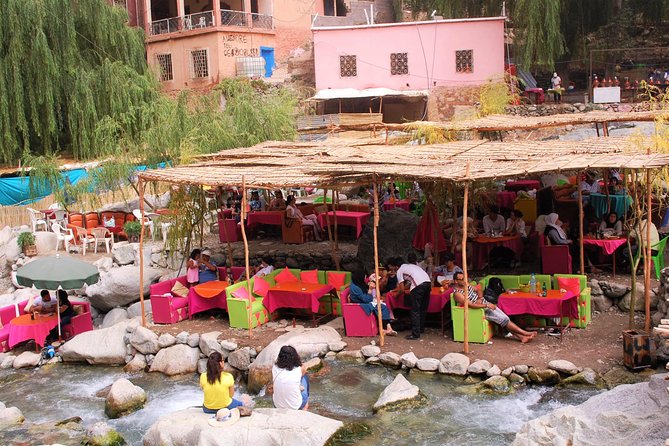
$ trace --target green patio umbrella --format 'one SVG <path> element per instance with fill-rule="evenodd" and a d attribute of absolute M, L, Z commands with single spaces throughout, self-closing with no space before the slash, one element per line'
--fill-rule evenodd
<path fill-rule="evenodd" d="M 96 267 L 86 262 L 68 257 L 61 257 L 59 255 L 37 259 L 23 266 L 17 270 L 17 281 L 19 285 L 41 289 L 55 290 L 61 288 L 66 290 L 83 288 L 84 284 L 89 285 L 96 283 L 99 279 L 99 273 Z"/>

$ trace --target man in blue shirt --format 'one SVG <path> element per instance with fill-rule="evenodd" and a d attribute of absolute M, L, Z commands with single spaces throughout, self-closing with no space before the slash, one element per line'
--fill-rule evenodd
<path fill-rule="evenodd" d="M 199 283 L 201 284 L 207 282 L 214 281 L 218 280 L 218 269 L 216 263 L 210 259 L 211 251 L 206 249 L 201 252 L 201 258 L 199 276 Z"/>

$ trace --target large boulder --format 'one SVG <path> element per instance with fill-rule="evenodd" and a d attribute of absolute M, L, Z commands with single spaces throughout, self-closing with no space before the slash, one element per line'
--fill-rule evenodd
<path fill-rule="evenodd" d="M 160 372 L 169 376 L 196 372 L 199 358 L 199 349 L 183 344 L 178 344 L 171 347 L 160 350 L 156 355 L 151 363 L 150 372 Z"/>
<path fill-rule="evenodd" d="M 0 402 L 0 430 L 23 423 L 25 419 L 22 413 L 18 408 L 14 407 L 6 407 L 4 403 Z"/>
<path fill-rule="evenodd" d="M 378 234 L 378 254 L 380 259 L 387 259 L 388 257 L 405 256 L 407 252 L 413 251 L 412 241 L 418 225 L 419 218 L 410 213 L 400 209 L 393 209 L 381 214 L 379 219 Z M 373 226 L 370 221 L 364 231 L 358 243 L 358 253 L 357 258 L 365 265 L 373 265 L 374 261 Z"/>
<path fill-rule="evenodd" d="M 548 363 L 548 368 L 564 374 L 570 375 L 574 375 L 579 372 L 578 367 L 571 362 L 566 360 L 553 360 Z"/>
<path fill-rule="evenodd" d="M 639 284 L 637 288 L 636 293 L 634 309 L 636 311 L 644 311 L 645 307 L 645 303 L 644 296 L 645 291 L 643 285 Z M 617 303 L 618 308 L 622 311 L 627 312 L 630 310 L 631 304 L 631 291 L 623 296 Z M 657 308 L 658 301 L 659 299 L 656 290 L 651 289 L 650 294 L 650 307 L 652 311 Z"/>
<path fill-rule="evenodd" d="M 467 374 L 468 368 L 470 364 L 470 359 L 465 355 L 458 353 L 449 353 L 440 359 L 441 365 L 439 369 L 440 373 L 463 376 Z"/>
<path fill-rule="evenodd" d="M 90 446 L 109 446 L 122 445 L 126 443 L 122 436 L 108 424 L 104 422 L 97 422 L 86 430 L 86 444 Z"/>
<path fill-rule="evenodd" d="M 599 280 L 598 284 L 603 294 L 607 297 L 613 300 L 617 300 L 621 298 L 630 291 L 630 287 L 626 285 L 619 284 L 614 282 L 600 281 Z"/>
<path fill-rule="evenodd" d="M 91 364 L 120 365 L 125 364 L 126 346 L 124 339 L 126 332 L 126 328 L 131 320 L 127 320 L 110 327 L 89 331 L 79 334 L 61 346 L 59 351 L 63 361 L 70 362 L 87 362 Z"/>
<path fill-rule="evenodd" d="M 481 383 L 481 388 L 493 393 L 500 394 L 505 394 L 510 393 L 513 389 L 509 380 L 501 375 L 498 375 L 490 377 Z"/>
<path fill-rule="evenodd" d="M 487 372 L 492 366 L 489 361 L 485 360 L 478 360 L 470 364 L 467 370 L 469 373 L 474 374 L 483 374 Z"/>
<path fill-rule="evenodd" d="M 106 398 L 105 405 L 105 414 L 110 418 L 118 418 L 142 408 L 147 398 L 145 391 L 140 387 L 133 384 L 125 378 L 121 378 L 113 383 Z"/>
<path fill-rule="evenodd" d="M 99 282 L 86 288 L 86 293 L 90 300 L 91 304 L 100 310 L 104 311 L 108 311 L 115 307 L 125 306 L 139 300 L 140 286 L 140 268 L 137 266 L 122 266 L 124 267 L 114 268 L 106 274 L 101 277 Z M 144 268 L 143 287 L 145 297 L 149 295 L 149 286 L 160 277 L 160 271 L 152 268 Z"/>
<path fill-rule="evenodd" d="M 135 260 L 135 249 L 134 245 L 126 241 L 121 241 L 114 244 L 111 251 L 114 263 L 122 266 L 125 265 L 133 264 Z"/>
<path fill-rule="evenodd" d="M 663 445 L 669 436 L 669 423 L 665 422 L 669 408 L 669 401 L 666 390 L 667 385 L 662 374 L 652 375 L 649 382 L 629 385 L 621 385 L 611 390 L 592 397 L 578 406 L 567 406 L 525 423 L 521 428 L 512 444 L 516 446 L 532 445 L 545 446 L 561 444 L 601 445 L 626 444 Z"/>
<path fill-rule="evenodd" d="M 126 321 L 129 317 L 128 312 L 123 308 L 114 308 L 105 314 L 101 327 L 106 328 L 110 327 L 120 322 Z"/>
<path fill-rule="evenodd" d="M 39 255 L 45 255 L 54 250 L 56 246 L 57 235 L 52 232 L 38 231 L 34 233 L 35 235 L 35 246 L 37 247 L 37 251 Z"/>
<path fill-rule="evenodd" d="M 534 367 L 529 369 L 528 374 L 529 380 L 536 384 L 545 385 L 557 385 L 560 381 L 560 376 L 558 372 L 554 370 L 550 369 L 539 369 Z"/>
<path fill-rule="evenodd" d="M 438 359 L 432 358 L 422 358 L 417 361 L 416 368 L 419 370 L 429 372 L 437 372 L 441 363 Z"/>
<path fill-rule="evenodd" d="M 21 250 L 18 245 L 17 241 L 17 237 L 12 237 L 7 243 L 4 248 L 4 251 L 7 263 L 13 264 L 18 258 L 21 253 Z M 55 248 L 55 242 L 54 245 Z"/>
<path fill-rule="evenodd" d="M 128 306 L 127 311 L 130 318 L 141 316 L 142 312 L 141 307 L 141 302 L 137 302 Z M 144 310 L 147 315 L 152 314 L 152 308 L 150 300 L 144 300 Z"/>
<path fill-rule="evenodd" d="M 245 371 L 249 369 L 251 362 L 250 347 L 245 347 L 234 351 L 230 353 L 227 359 L 229 364 L 233 367 L 239 370 Z"/>
<path fill-rule="evenodd" d="M 602 294 L 597 295 L 592 295 L 591 298 L 592 310 L 594 311 L 605 312 L 609 310 L 615 303 L 609 298 Z"/>
<path fill-rule="evenodd" d="M 138 326 L 132 333 L 129 340 L 131 345 L 138 351 L 143 354 L 156 354 L 160 349 L 158 341 L 158 335 L 152 331 L 142 326 Z"/>
<path fill-rule="evenodd" d="M 325 325 L 315 328 L 299 328 L 284 334 L 273 341 L 260 352 L 249 368 L 248 385 L 249 392 L 257 393 L 263 386 L 271 381 L 271 370 L 276 360 L 280 348 L 285 345 L 290 345 L 294 347 L 304 361 L 316 356 L 321 356 L 328 352 L 328 344 L 337 341 L 341 341 L 341 336 L 334 328 Z"/>
<path fill-rule="evenodd" d="M 393 352 L 385 352 L 378 355 L 380 362 L 384 365 L 388 367 L 399 368 L 401 364 L 401 357 L 397 354 Z"/>
<path fill-rule="evenodd" d="M 208 357 L 213 351 L 221 352 L 221 347 L 220 343 L 217 338 L 222 332 L 217 331 L 205 333 L 199 336 L 199 347 L 203 354 Z"/>
<path fill-rule="evenodd" d="M 285 409 L 276 409 L 264 408 L 254 409 L 251 416 L 241 418 L 235 423 L 224 428 L 210 426 L 211 415 L 204 414 L 201 409 L 190 408 L 161 417 L 149 429 L 143 437 L 143 446 L 184 445 L 233 446 L 269 446 L 280 445 L 303 446 L 323 446 L 337 430 L 343 426 L 342 422 L 321 416 L 311 412 Z"/>
<path fill-rule="evenodd" d="M 16 358 L 13 363 L 13 368 L 17 369 L 37 366 L 40 362 L 41 356 L 40 354 L 28 351 L 25 351 Z"/>
<path fill-rule="evenodd" d="M 394 407 L 410 401 L 414 401 L 420 399 L 420 391 L 418 387 L 410 383 L 402 374 L 398 374 L 391 384 L 384 389 L 378 399 L 373 406 L 373 411 L 376 412 Z"/>

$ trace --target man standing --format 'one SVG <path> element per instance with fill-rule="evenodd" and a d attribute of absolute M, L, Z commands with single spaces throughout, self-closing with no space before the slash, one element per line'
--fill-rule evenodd
<path fill-rule="evenodd" d="M 420 335 L 425 331 L 425 322 L 431 289 L 431 279 L 425 271 L 417 265 L 406 263 L 400 258 L 395 258 L 388 261 L 388 266 L 391 271 L 396 271 L 396 275 L 398 282 L 398 290 L 406 294 L 405 290 L 408 286 L 409 291 L 408 298 L 409 302 L 412 333 L 405 338 L 411 340 L 420 339 Z"/>
<path fill-rule="evenodd" d="M 201 252 L 201 258 L 199 276 L 199 282 L 200 284 L 212 281 L 218 280 L 218 271 L 216 263 L 211 260 L 211 250 L 206 249 Z"/>

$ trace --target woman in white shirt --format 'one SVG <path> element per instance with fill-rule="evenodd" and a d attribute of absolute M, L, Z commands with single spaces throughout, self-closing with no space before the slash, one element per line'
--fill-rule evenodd
<path fill-rule="evenodd" d="M 288 195 L 286 202 L 286 212 L 288 217 L 292 219 L 296 219 L 300 220 L 303 225 L 308 225 L 313 226 L 314 230 L 314 235 L 317 241 L 321 241 L 322 239 L 321 234 L 322 230 L 315 214 L 310 214 L 306 216 L 296 207 L 295 202 L 295 197 L 292 195 Z"/>
<path fill-rule="evenodd" d="M 273 402 L 275 407 L 281 409 L 308 410 L 309 384 L 308 378 L 306 374 L 306 366 L 302 364 L 300 357 L 295 348 L 289 345 L 285 345 L 279 351 L 276 362 L 272 369 L 273 383 Z"/>
<path fill-rule="evenodd" d="M 523 213 L 517 209 L 512 212 L 511 216 L 507 219 L 506 226 L 506 230 L 504 231 L 504 235 L 518 235 L 522 238 L 527 238 L 525 223 L 523 219 Z"/>

